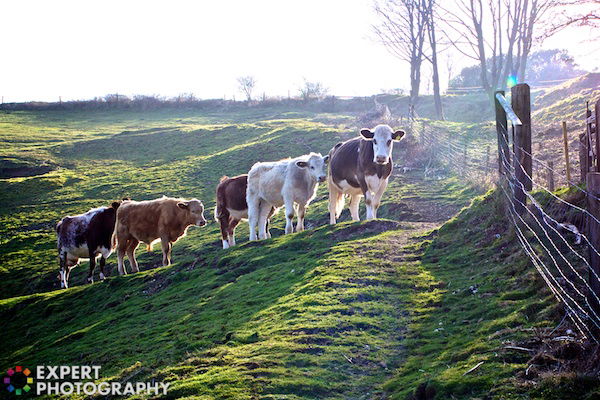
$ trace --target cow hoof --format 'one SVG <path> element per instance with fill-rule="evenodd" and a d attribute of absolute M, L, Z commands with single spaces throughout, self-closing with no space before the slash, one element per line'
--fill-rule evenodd
<path fill-rule="evenodd" d="M 102 273 L 100 273 L 100 278 L 101 280 L 105 280 L 105 275 Z"/>
<path fill-rule="evenodd" d="M 222 241 L 223 249 L 226 249 L 230 247 L 228 241 L 224 240 Z"/>

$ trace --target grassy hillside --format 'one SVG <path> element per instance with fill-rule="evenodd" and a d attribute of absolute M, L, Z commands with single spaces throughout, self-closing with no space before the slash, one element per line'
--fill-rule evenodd
<path fill-rule="evenodd" d="M 480 193 L 462 179 L 447 173 L 426 179 L 420 171 L 396 172 L 385 195 L 379 221 L 328 225 L 325 187 L 307 213 L 307 232 L 282 237 L 283 222 L 279 214 L 273 224 L 274 239 L 248 244 L 245 225 L 238 230 L 240 246 L 221 250 L 217 224 L 194 229 L 174 246 L 173 266 L 159 268 L 160 254 L 139 250 L 141 273 L 117 278 L 114 255 L 108 261 L 113 270 L 108 280 L 84 286 L 87 263 L 75 270 L 69 290 L 57 290 L 53 225 L 61 216 L 81 212 L 124 196 L 146 200 L 163 194 L 201 198 L 212 212 L 214 189 L 220 175 L 243 173 L 257 160 L 270 160 L 312 151 L 327 152 L 335 142 L 357 134 L 350 115 L 298 113 L 275 108 L 220 113 L 172 112 L 17 112 L 0 114 L 1 157 L 20 167 L 6 173 L 23 176 L 0 179 L 0 317 L 8 349 L 0 355 L 0 369 L 19 364 L 101 364 L 104 380 L 153 379 L 172 382 L 170 397 L 241 399 L 339 399 L 408 398 L 418 387 L 439 399 L 484 397 L 517 398 L 527 392 L 514 382 L 515 374 L 524 369 L 529 358 L 501 350 L 506 341 L 519 342 L 534 327 L 553 326 L 559 313 L 508 230 L 495 193 L 489 193 L 443 224 Z M 449 125 L 457 135 L 473 129 L 456 123 Z M 402 145 L 395 154 L 401 165 L 407 156 Z M 482 360 L 482 366 L 467 375 L 462 375 Z M 42 164 L 53 170 L 38 170 Z"/>

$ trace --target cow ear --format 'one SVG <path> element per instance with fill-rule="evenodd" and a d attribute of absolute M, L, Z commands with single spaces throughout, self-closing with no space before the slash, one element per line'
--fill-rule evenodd
<path fill-rule="evenodd" d="M 323 157 L 323 160 L 325 164 L 328 164 L 329 163 L 329 159 L 330 159 L 329 155 L 325 155 L 327 156 Z"/>
<path fill-rule="evenodd" d="M 189 205 L 189 202 L 180 202 L 176 204 L 178 205 L 177 206 L 182 209 L 187 209 Z"/>
<path fill-rule="evenodd" d="M 304 161 L 296 161 L 296 166 L 300 168 L 306 168 L 308 166 L 308 162 Z"/>
<path fill-rule="evenodd" d="M 111 204 L 112 208 L 116 209 L 120 206 L 121 202 L 120 201 L 116 201 Z"/>
<path fill-rule="evenodd" d="M 365 129 L 367 128 L 363 129 L 360 132 L 363 137 L 367 139 L 371 139 L 374 137 L 374 133 L 369 129 Z"/>
<path fill-rule="evenodd" d="M 397 140 L 399 140 L 405 135 L 405 131 L 401 130 L 397 130 L 399 131 L 395 131 L 392 135 L 392 139 Z"/>

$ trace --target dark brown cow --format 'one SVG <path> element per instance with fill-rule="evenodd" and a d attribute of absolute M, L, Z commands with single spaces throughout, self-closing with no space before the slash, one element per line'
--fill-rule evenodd
<path fill-rule="evenodd" d="M 100 279 L 105 279 L 104 267 L 107 259 L 115 248 L 112 239 L 115 224 L 116 214 L 121 202 L 113 202 L 110 207 L 100 207 L 79 215 L 65 217 L 58 223 L 56 227 L 60 269 L 61 288 L 67 288 L 71 269 L 78 264 L 80 259 L 89 259 L 90 266 L 87 281 L 93 283 L 93 273 L 96 263 L 96 259 L 100 254 Z"/>
<path fill-rule="evenodd" d="M 160 240 L 163 254 L 163 265 L 170 265 L 171 259 L 172 244 L 186 234 L 188 228 L 193 225 L 204 226 L 206 221 L 203 215 L 204 209 L 203 203 L 196 199 L 187 200 L 176 198 L 164 197 L 148 201 L 124 201 L 117 213 L 117 219 L 114 232 L 117 242 L 118 270 L 120 275 L 126 274 L 124 266 L 124 256 L 127 255 L 133 272 L 140 271 L 135 257 L 135 251 L 140 242 L 145 242 L 150 250 L 153 242 Z"/>
<path fill-rule="evenodd" d="M 220 223 L 223 248 L 226 249 L 235 245 L 235 229 L 242 219 L 246 220 L 248 217 L 248 210 L 247 206 L 246 195 L 248 177 L 247 173 L 239 176 L 231 177 L 223 176 L 216 190 L 215 220 Z M 272 208 L 268 218 L 272 216 L 276 209 Z"/>
<path fill-rule="evenodd" d="M 330 152 L 330 165 L 328 177 L 330 223 L 335 224 L 344 206 L 344 195 L 349 195 L 351 199 L 349 207 L 353 221 L 359 221 L 359 206 L 360 198 L 364 195 L 367 212 L 366 219 L 376 218 L 381 198 L 387 186 L 389 177 L 392 171 L 393 165 L 392 156 L 393 140 L 400 140 L 406 132 L 400 130 L 394 131 L 387 125 L 377 125 L 373 131 L 366 129 L 361 130 L 361 136 L 336 145 Z"/>

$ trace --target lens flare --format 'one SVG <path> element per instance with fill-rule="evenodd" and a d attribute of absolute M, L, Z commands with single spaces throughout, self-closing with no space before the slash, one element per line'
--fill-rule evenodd
<path fill-rule="evenodd" d="M 507 79 L 507 87 L 510 88 L 516 85 L 517 83 L 517 79 L 514 75 L 510 75 Z"/>

